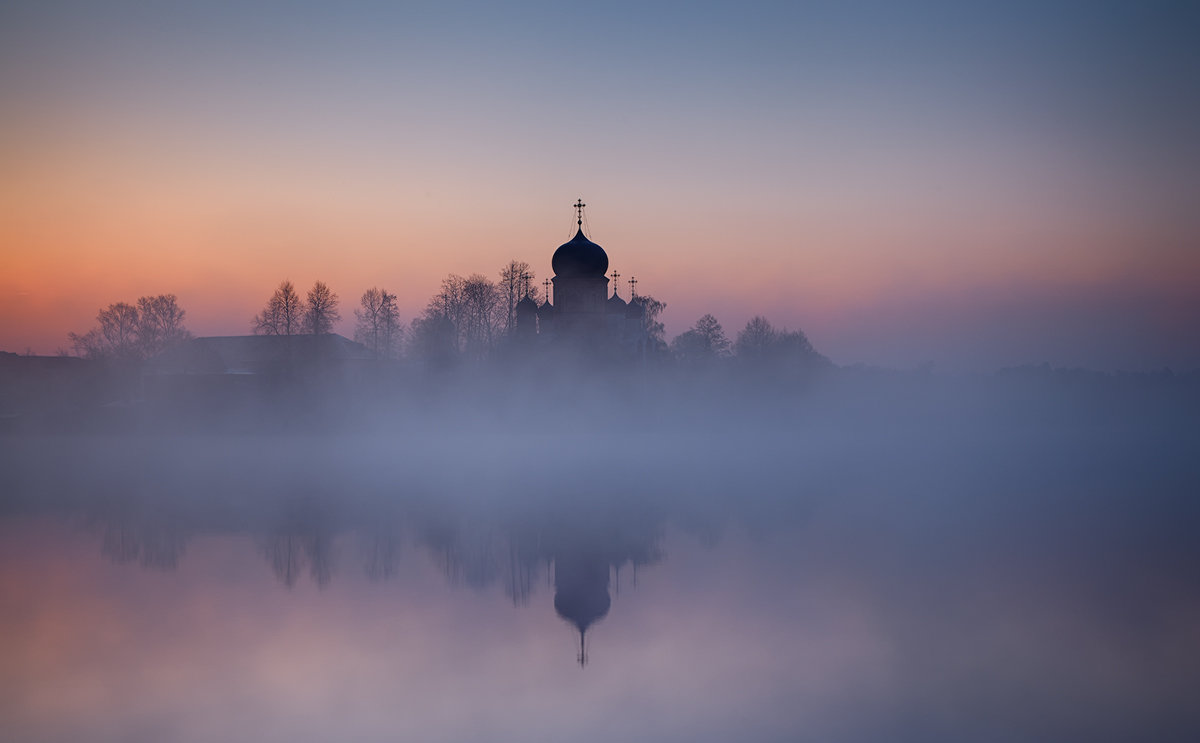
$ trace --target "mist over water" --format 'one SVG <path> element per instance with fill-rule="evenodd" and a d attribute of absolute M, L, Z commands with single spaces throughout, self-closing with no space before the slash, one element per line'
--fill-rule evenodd
<path fill-rule="evenodd" d="M 1200 459 L 1191 430 L 1200 408 L 1196 375 L 1106 375 L 1032 368 L 968 377 L 831 368 L 800 383 L 720 372 L 446 374 L 420 378 L 420 395 L 379 388 L 302 385 L 271 400 L 220 407 L 145 404 L 113 408 L 87 420 L 60 418 L 6 432 L 0 457 L 3 602 L 0 737 L 14 740 L 605 740 L 1193 740 L 1200 727 L 1191 697 L 1200 679 L 1200 558 L 1195 542 Z"/>
<path fill-rule="evenodd" d="M 1063 743 L 1200 742 L 1200 351 L 1194 324 L 1200 313 L 1199 3 L 636 3 L 13 3 L 0 5 L 0 698 L 0 743 L 425 742 Z"/>

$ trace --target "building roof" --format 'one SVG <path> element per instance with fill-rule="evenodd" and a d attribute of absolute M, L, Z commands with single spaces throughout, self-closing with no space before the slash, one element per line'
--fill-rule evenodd
<path fill-rule="evenodd" d="M 265 372 L 284 364 L 298 362 L 370 360 L 374 357 L 368 348 L 337 334 L 306 334 L 289 336 L 267 335 L 235 336 L 193 338 L 169 349 L 147 361 L 145 371 L 152 374 L 253 374 Z"/>

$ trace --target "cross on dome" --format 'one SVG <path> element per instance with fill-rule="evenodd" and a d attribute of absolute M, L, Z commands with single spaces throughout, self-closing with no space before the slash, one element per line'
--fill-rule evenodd
<path fill-rule="evenodd" d="M 577 212 L 577 225 L 580 226 L 582 225 L 583 210 L 586 206 L 581 199 L 577 199 L 577 201 L 574 207 Z"/>

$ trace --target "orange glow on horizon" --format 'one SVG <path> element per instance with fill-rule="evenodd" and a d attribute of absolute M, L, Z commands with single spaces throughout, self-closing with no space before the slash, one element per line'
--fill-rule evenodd
<path fill-rule="evenodd" d="M 539 280 L 549 277 L 549 255 L 574 229 L 569 197 L 542 193 L 486 195 L 452 190 L 461 179 L 422 184 L 335 169 L 325 174 L 312 173 L 313 164 L 250 171 L 223 157 L 179 156 L 157 165 L 143 153 L 78 149 L 51 156 L 20 155 L 17 167 L 0 179 L 0 231 L 4 268 L 0 283 L 0 349 L 47 354 L 68 346 L 67 333 L 87 331 L 100 307 L 150 294 L 175 293 L 187 313 L 186 324 L 198 335 L 248 334 L 251 319 L 280 280 L 290 279 L 302 290 L 320 278 L 341 295 L 341 333 L 353 335 L 353 310 L 363 290 L 378 285 L 397 292 L 406 321 L 419 313 L 447 273 L 495 275 L 510 258 L 529 261 Z M 731 334 L 755 313 L 828 339 L 844 318 L 930 296 L 962 304 L 976 288 L 1000 286 L 1104 287 L 1119 282 L 1178 291 L 1200 273 L 1200 256 L 1186 252 L 1180 228 L 1169 223 L 1153 227 L 1085 209 L 1074 213 L 1032 203 L 1019 220 L 1009 206 L 959 200 L 952 211 L 940 211 L 938 204 L 889 193 L 886 201 L 858 202 L 811 191 L 792 205 L 731 199 L 715 208 L 638 209 L 610 185 L 589 199 L 590 236 L 607 249 L 613 267 L 640 280 L 639 290 L 666 301 L 668 335 L 683 331 L 703 312 L 716 313 Z M 1153 246 L 1145 256 L 1135 256 L 1128 248 L 1136 242 Z"/>

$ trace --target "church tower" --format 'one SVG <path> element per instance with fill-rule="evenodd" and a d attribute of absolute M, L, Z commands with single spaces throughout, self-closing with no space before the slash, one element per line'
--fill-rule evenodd
<path fill-rule="evenodd" d="M 560 337 L 584 340 L 598 337 L 605 331 L 605 314 L 606 310 L 608 257 L 602 247 L 585 237 L 582 228 L 584 204 L 579 199 L 575 205 L 577 213 L 577 233 L 572 239 L 558 248 L 552 258 L 554 297 L 555 330 Z"/>

